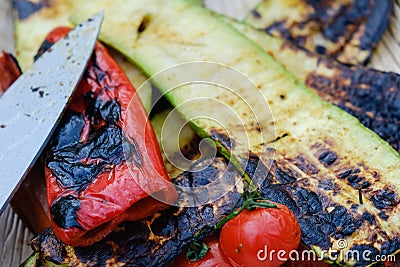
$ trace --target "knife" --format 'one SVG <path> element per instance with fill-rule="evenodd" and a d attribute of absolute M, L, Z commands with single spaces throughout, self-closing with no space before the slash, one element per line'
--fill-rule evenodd
<path fill-rule="evenodd" d="M 48 142 L 69 102 L 74 91 L 82 76 L 92 52 L 99 33 L 104 14 L 100 12 L 74 28 L 66 37 L 55 44 L 36 61 L 32 67 L 16 80 L 0 98 L 0 214 L 2 213 L 23 180 L 28 173 Z"/>

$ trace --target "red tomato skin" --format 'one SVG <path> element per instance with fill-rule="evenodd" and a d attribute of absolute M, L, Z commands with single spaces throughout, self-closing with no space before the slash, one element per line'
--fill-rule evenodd
<path fill-rule="evenodd" d="M 211 249 L 207 253 L 201 260 L 195 261 L 189 261 L 186 257 L 186 252 L 180 254 L 174 261 L 173 267 L 232 267 L 228 260 L 223 253 L 219 241 L 217 237 L 206 240 L 206 245 Z"/>
<path fill-rule="evenodd" d="M 296 217 L 286 206 L 277 204 L 278 208 L 259 208 L 250 211 L 245 210 L 236 217 L 223 226 L 220 235 L 220 239 L 221 247 L 225 255 L 233 266 L 258 267 L 278 267 L 286 261 L 278 258 L 277 252 L 281 250 L 286 251 L 285 255 L 279 257 L 288 259 L 291 250 L 296 250 L 300 243 L 301 233 L 300 227 Z M 264 260 L 265 252 L 269 255 L 274 249 L 275 251 L 271 259 L 268 255 Z"/>

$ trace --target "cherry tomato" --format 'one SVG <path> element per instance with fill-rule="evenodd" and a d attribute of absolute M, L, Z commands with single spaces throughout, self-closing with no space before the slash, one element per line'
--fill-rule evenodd
<path fill-rule="evenodd" d="M 289 254 L 291 250 L 296 250 L 300 242 L 301 232 L 299 224 L 294 214 L 284 205 L 277 204 L 278 208 L 257 208 L 251 211 L 247 210 L 242 211 L 239 215 L 225 224 L 222 228 L 220 235 L 220 241 L 222 250 L 233 266 L 258 267 L 258 266 L 267 267 L 274 267 L 279 266 L 289 259 Z"/>
<path fill-rule="evenodd" d="M 185 252 L 178 256 L 174 261 L 174 267 L 189 267 L 187 266 L 194 267 L 232 267 L 228 260 L 223 253 L 218 239 L 219 238 L 215 237 L 205 241 L 205 243 L 210 249 L 203 258 L 197 261 L 190 261 L 186 258 L 186 254 Z"/>

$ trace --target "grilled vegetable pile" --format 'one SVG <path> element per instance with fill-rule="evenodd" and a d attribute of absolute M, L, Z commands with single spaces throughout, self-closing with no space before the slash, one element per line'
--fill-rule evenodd
<path fill-rule="evenodd" d="M 78 244 L 63 236 L 58 224 L 37 236 L 31 243 L 36 253 L 27 264 L 37 260 L 43 264 L 83 266 L 162 266 L 184 251 L 198 265 L 210 263 L 252 266 L 277 266 L 285 261 L 272 260 L 264 262 L 257 259 L 257 253 L 266 246 L 289 251 L 296 249 L 299 241 L 297 226 L 301 228 L 301 242 L 331 263 L 355 266 L 371 265 L 375 256 L 396 254 L 400 248 L 400 232 L 395 226 L 400 219 L 398 210 L 400 185 L 398 181 L 400 161 L 398 127 L 398 101 L 399 75 L 391 73 L 384 73 L 357 66 L 342 65 L 333 59 L 302 50 L 285 41 L 269 36 L 246 25 L 230 21 L 203 8 L 193 1 L 175 0 L 166 1 L 154 0 L 116 1 L 103 0 L 80 3 L 72 18 L 76 22 L 100 9 L 106 10 L 105 19 L 100 37 L 103 42 L 116 49 L 142 69 L 197 133 L 188 136 L 186 150 L 188 159 L 202 158 L 187 171 L 179 171 L 166 163 L 169 173 L 180 173 L 173 181 L 180 195 L 177 203 L 205 203 L 197 207 L 170 207 L 145 219 L 120 223 L 110 235 L 88 247 L 70 246 Z M 361 11 L 354 1 L 342 1 L 332 7 L 347 20 L 354 11 L 360 12 L 351 25 L 359 26 L 346 28 L 342 37 L 336 36 L 339 46 L 333 46 L 329 38 L 316 46 L 310 46 L 316 35 L 305 31 L 307 38 L 298 38 L 296 27 L 288 38 L 296 44 L 324 54 L 334 55 L 344 62 L 363 62 L 368 59 L 386 25 L 391 2 L 369 2 L 368 9 Z M 218 149 L 218 156 L 214 158 L 193 154 L 192 145 L 197 145 L 201 138 L 210 138 Z M 186 199 L 179 188 L 211 185 L 215 180 L 222 181 L 221 187 L 210 187 L 194 199 Z M 342 254 L 369 251 L 369 258 L 331 257 L 322 251 L 339 250 Z M 261 228 L 270 218 L 272 227 L 260 235 L 240 225 L 258 221 Z M 240 117 L 240 121 L 226 117 L 217 102 L 229 107 Z M 371 29 L 371 20 L 364 19 L 378 13 L 383 24 Z M 48 158 L 48 164 L 57 158 L 58 150 L 55 142 Z M 289 222 L 282 228 L 272 222 L 281 215 Z M 267 10 L 260 7 L 251 14 L 261 20 Z M 56 177 L 57 170 L 47 164 L 47 178 Z M 251 201 L 268 208 L 242 206 Z M 278 29 L 288 29 L 291 24 L 282 20 Z M 71 227 L 76 234 L 82 230 L 73 220 Z M 270 6 L 285 5 L 286 1 L 271 1 Z M 84 145 L 81 131 L 74 143 Z M 330 8 L 318 9 L 314 9 L 332 15 Z M 182 255 L 176 264 L 188 264 Z M 272 242 L 273 231 L 279 231 L 278 238 Z M 239 129 L 244 129 L 248 139 L 244 139 Z M 200 241 L 207 237 L 206 241 L 212 252 Z M 93 215 L 77 217 L 80 222 Z M 345 111 L 357 117 L 369 130 Z M 306 25 L 314 25 L 316 21 L 310 19 Z M 357 43 L 360 34 L 365 42 Z M 78 235 L 80 243 L 86 237 Z M 209 83 L 201 84 L 192 81 L 204 81 Z M 389 142 L 393 147 L 381 139 L 377 134 Z M 50 204 L 57 198 L 49 197 Z M 95 122 L 91 128 L 100 128 Z M 213 114 L 214 120 L 206 119 Z M 71 0 L 71 6 L 78 6 Z"/>

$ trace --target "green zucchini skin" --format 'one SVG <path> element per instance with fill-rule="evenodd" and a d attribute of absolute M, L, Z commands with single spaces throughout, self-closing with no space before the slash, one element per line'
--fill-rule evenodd
<path fill-rule="evenodd" d="M 260 46 L 282 64 L 300 80 L 323 99 L 339 107 L 357 118 L 362 124 L 376 133 L 383 139 L 389 143 L 395 150 L 400 151 L 400 75 L 392 72 L 384 72 L 358 65 L 354 66 L 343 64 L 330 57 L 322 56 L 314 52 L 307 51 L 299 48 L 290 42 L 283 39 L 274 37 L 245 23 L 223 18 L 238 30 Z"/>
<path fill-rule="evenodd" d="M 202 8 L 177 0 L 165 2 L 154 0 L 119 1 L 103 0 L 83 3 L 73 20 L 78 21 L 102 8 L 106 12 L 101 34 L 102 40 L 122 52 L 126 57 L 135 62 L 150 76 L 177 64 L 196 61 L 212 61 L 232 67 L 251 79 L 269 104 L 273 116 L 257 122 L 250 114 L 241 117 L 248 130 L 250 144 L 245 144 L 231 131 L 232 135 L 227 138 L 222 128 L 209 120 L 198 118 L 205 110 L 204 103 L 185 108 L 179 107 L 183 102 L 206 96 L 233 104 L 236 112 L 246 114 L 246 107 L 233 96 L 224 94 L 214 88 L 188 86 L 181 90 L 168 91 L 172 85 L 181 84 L 191 72 L 185 73 L 183 78 L 173 72 L 166 75 L 155 76 L 153 80 L 158 87 L 166 93 L 172 104 L 178 107 L 186 119 L 198 117 L 191 122 L 200 136 L 213 138 L 227 155 L 232 154 L 232 160 L 239 164 L 250 175 L 255 174 L 249 166 L 241 163 L 250 159 L 270 168 L 278 166 L 297 180 L 301 180 L 303 188 L 312 192 L 318 196 L 324 211 L 333 212 L 335 207 L 343 207 L 346 214 L 358 222 L 364 214 L 370 214 L 374 220 L 367 221 L 355 229 L 335 235 L 327 233 L 328 244 L 312 238 L 304 238 L 306 244 L 317 249 L 334 248 L 338 240 L 345 237 L 349 245 L 344 251 L 361 249 L 362 245 L 384 254 L 392 254 L 399 250 L 399 231 L 394 227 L 400 220 L 398 209 L 399 193 L 400 158 L 396 151 L 352 116 L 319 98 L 262 49 L 212 13 Z M 223 121 L 225 127 L 231 130 L 240 126 L 228 121 Z M 266 172 L 256 172 L 260 178 L 265 178 Z M 260 142 L 260 128 L 265 138 Z M 210 105 L 205 108 L 210 111 L 216 108 Z M 238 88 L 239 93 L 245 94 L 246 90 Z M 345 260 L 340 264 L 355 264 Z M 255 103 L 250 102 L 250 106 L 257 106 L 259 102 Z M 202 72 L 215 71 L 204 68 Z M 285 181 L 276 179 L 283 185 Z M 362 198 L 360 202 L 359 191 Z"/>

